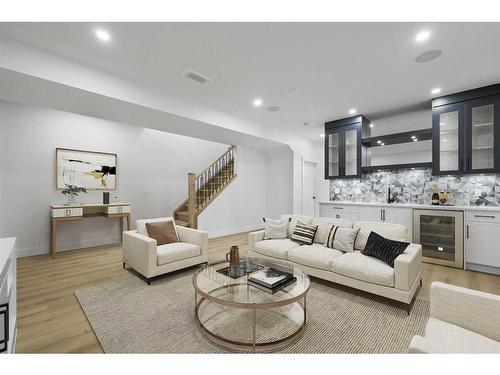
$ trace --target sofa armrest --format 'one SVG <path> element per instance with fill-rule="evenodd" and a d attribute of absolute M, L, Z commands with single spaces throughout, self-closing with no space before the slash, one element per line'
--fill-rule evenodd
<path fill-rule="evenodd" d="M 428 354 L 433 352 L 432 349 L 424 337 L 417 335 L 415 335 L 411 340 L 407 352 L 411 354 Z"/>
<path fill-rule="evenodd" d="M 404 252 L 405 253 L 399 255 L 395 260 L 394 264 L 395 288 L 400 290 L 409 291 L 419 276 L 422 269 L 422 245 L 411 243 Z"/>
<path fill-rule="evenodd" d="M 180 242 L 188 243 L 200 246 L 202 254 L 206 257 L 208 257 L 208 233 L 205 231 L 194 229 L 176 225 L 176 227 L 179 237 Z"/>
<path fill-rule="evenodd" d="M 453 324 L 487 337 L 496 341 L 500 341 L 500 296 L 447 284 L 437 282 L 433 282 L 430 289 L 430 316 L 434 318 Z"/>
<path fill-rule="evenodd" d="M 254 244 L 264 239 L 265 230 L 262 230 L 258 231 L 251 232 L 247 235 L 249 236 L 248 239 L 249 250 L 254 250 Z"/>
<path fill-rule="evenodd" d="M 148 237 L 137 233 L 134 229 L 133 231 L 125 231 L 123 234 L 123 242 L 122 246 L 123 250 L 123 262 L 130 266 L 143 275 L 147 277 L 151 277 L 153 268 L 157 265 L 157 241 Z"/>

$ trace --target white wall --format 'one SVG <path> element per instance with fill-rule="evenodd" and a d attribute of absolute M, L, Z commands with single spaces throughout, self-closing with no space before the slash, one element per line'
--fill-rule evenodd
<path fill-rule="evenodd" d="M 118 153 L 117 190 L 110 194 L 132 204 L 133 219 L 164 216 L 170 216 L 173 209 L 187 196 L 187 171 L 199 172 L 227 149 L 226 145 L 149 129 L 142 128 L 54 110 L 27 106 L 0 101 L 0 114 L 2 130 L 7 141 L 1 151 L 1 157 L 5 158 L 3 195 L 4 207 L 0 213 L 3 223 L 3 235 L 17 235 L 20 255 L 48 253 L 49 209 L 50 203 L 62 203 L 66 201 L 55 187 L 55 147 L 62 147 Z M 214 234 L 233 229 L 255 227 L 265 212 L 266 203 L 266 158 L 254 149 L 242 147 L 238 152 L 238 177 L 234 185 L 230 187 L 202 215 L 199 228 L 208 230 Z M 103 218 L 93 218 L 71 223 L 63 223 L 58 233 L 58 250 L 118 242 L 119 234 L 118 222 Z M 85 202 L 102 202 L 102 193 L 93 191 L 84 196 L 81 200 Z"/>
<path fill-rule="evenodd" d="M 284 213 L 293 213 L 293 187 L 291 181 L 293 181 L 293 153 L 290 149 L 289 151 L 278 154 L 269 159 L 267 165 L 267 203 L 266 217 L 277 218 Z"/>

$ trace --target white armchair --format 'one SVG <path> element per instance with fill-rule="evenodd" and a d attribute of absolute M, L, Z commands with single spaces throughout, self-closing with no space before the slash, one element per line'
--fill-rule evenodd
<path fill-rule="evenodd" d="M 430 317 L 426 324 L 424 337 L 417 335 L 412 338 L 408 352 L 413 353 L 500 353 L 500 296 L 438 282 L 434 282 L 431 286 L 430 295 Z"/>
<path fill-rule="evenodd" d="M 176 225 L 176 227 L 180 242 L 157 246 L 157 241 L 147 236 L 146 223 L 173 220 L 170 217 L 153 219 L 137 220 L 137 230 L 123 232 L 123 267 L 128 266 L 132 268 L 141 274 L 146 278 L 148 285 L 154 277 L 191 266 L 207 262 L 208 260 L 208 236 L 207 232 L 184 227 Z"/>

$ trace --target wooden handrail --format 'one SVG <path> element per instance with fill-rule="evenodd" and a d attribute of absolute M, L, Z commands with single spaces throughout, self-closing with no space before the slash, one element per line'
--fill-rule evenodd
<path fill-rule="evenodd" d="M 197 179 L 199 177 L 206 172 L 209 171 L 212 166 L 216 164 L 234 149 L 237 146 L 231 145 L 226 152 L 219 157 L 216 161 L 211 164 L 201 172 L 196 175 Z"/>

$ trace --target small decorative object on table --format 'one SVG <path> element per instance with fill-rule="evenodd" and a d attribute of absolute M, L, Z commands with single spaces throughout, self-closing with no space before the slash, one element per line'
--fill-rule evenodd
<path fill-rule="evenodd" d="M 66 184 L 66 189 L 62 190 L 62 194 L 68 196 L 68 201 L 65 205 L 70 205 L 75 204 L 76 198 L 77 197 L 79 193 L 87 193 L 87 192 L 86 188 L 73 185 Z"/>
<path fill-rule="evenodd" d="M 296 282 L 296 279 L 293 274 L 292 270 L 287 269 L 280 267 L 276 266 L 274 267 L 269 267 L 262 270 L 254 273 L 250 276 L 248 280 L 248 284 L 255 287 L 267 292 L 273 294 L 286 287 Z"/>
<path fill-rule="evenodd" d="M 239 276 L 240 272 L 240 263 L 239 250 L 238 246 L 231 246 L 230 251 L 230 252 L 226 254 L 226 259 L 230 264 L 230 272 L 231 276 L 236 277 L 234 276 Z"/>
<path fill-rule="evenodd" d="M 249 258 L 243 258 L 239 265 L 237 273 L 233 268 L 233 274 L 231 271 L 231 267 L 227 267 L 223 268 L 217 270 L 217 272 L 229 277 L 233 279 L 237 279 L 247 275 L 264 268 L 265 267 L 253 261 Z"/>

